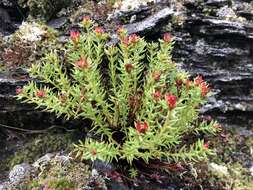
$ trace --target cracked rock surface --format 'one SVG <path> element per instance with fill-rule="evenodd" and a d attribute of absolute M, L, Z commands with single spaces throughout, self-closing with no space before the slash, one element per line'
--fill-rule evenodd
<path fill-rule="evenodd" d="M 113 11 L 114 15 L 108 15 L 108 19 L 117 20 L 117 13 L 121 18 L 138 17 L 137 21 L 129 22 L 123 26 L 131 33 L 136 33 L 147 36 L 147 38 L 156 39 L 161 36 L 164 32 L 170 32 L 175 37 L 176 41 L 175 47 L 173 53 L 173 59 L 178 63 L 180 67 L 188 71 L 192 76 L 201 75 L 210 83 L 214 93 L 214 96 L 210 98 L 209 104 L 203 108 L 203 112 L 218 116 L 222 120 L 232 121 L 239 124 L 252 122 L 251 116 L 253 111 L 253 7 L 252 1 L 242 0 L 218 0 L 198 1 L 186 0 L 182 3 L 177 1 L 155 1 L 150 4 L 141 5 L 127 11 L 119 9 Z M 27 118 L 29 112 L 29 119 L 35 118 L 38 120 L 53 121 L 47 119 L 48 115 L 32 111 L 31 107 L 23 105 L 18 105 L 14 98 L 15 88 L 28 81 L 21 79 L 6 79 L 6 76 L 0 75 L 0 87 L 5 90 L 0 90 L 0 113 L 1 117 L 12 118 Z M 64 17 L 65 22 L 67 17 Z"/>

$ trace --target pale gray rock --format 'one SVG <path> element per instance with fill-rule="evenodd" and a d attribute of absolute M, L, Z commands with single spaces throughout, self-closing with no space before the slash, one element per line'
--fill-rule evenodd
<path fill-rule="evenodd" d="M 21 164 L 14 166 L 12 170 L 10 171 L 9 176 L 9 181 L 10 185 L 15 187 L 16 186 L 26 182 L 31 177 L 33 172 L 33 168 L 28 164 L 24 163 L 22 164 Z"/>

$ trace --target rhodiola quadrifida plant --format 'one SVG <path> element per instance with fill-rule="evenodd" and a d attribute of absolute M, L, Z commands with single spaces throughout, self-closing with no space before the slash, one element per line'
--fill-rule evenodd
<path fill-rule="evenodd" d="M 116 31 L 121 42 L 115 45 L 108 45 L 109 34 L 105 32 L 103 28 L 96 26 L 88 17 L 84 17 L 83 22 L 84 32 L 72 31 L 69 42 L 66 46 L 66 55 L 64 59 L 54 51 L 46 55 L 41 64 L 34 64 L 30 70 L 31 77 L 38 79 L 46 85 L 39 85 L 32 81 L 24 87 L 17 89 L 18 99 L 28 103 L 32 103 L 49 112 L 53 112 L 58 116 L 63 116 L 67 119 L 90 119 L 92 123 L 92 130 L 95 134 L 95 138 L 89 137 L 75 146 L 78 157 L 94 160 L 98 159 L 108 162 L 115 160 L 126 160 L 130 165 L 135 160 L 141 160 L 147 163 L 153 160 L 159 160 L 171 162 L 200 160 L 212 153 L 202 136 L 213 135 L 219 130 L 218 124 L 214 121 L 199 120 L 199 107 L 205 102 L 209 92 L 209 88 L 206 82 L 199 76 L 192 80 L 188 79 L 187 73 L 177 70 L 176 65 L 171 59 L 171 52 L 173 45 L 173 39 L 169 34 L 165 34 L 158 42 L 147 42 L 142 38 L 134 34 L 128 35 L 122 27 Z"/>

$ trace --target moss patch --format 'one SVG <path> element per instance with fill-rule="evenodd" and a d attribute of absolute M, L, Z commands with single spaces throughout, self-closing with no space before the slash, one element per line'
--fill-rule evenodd
<path fill-rule="evenodd" d="M 45 167 L 41 168 L 39 175 L 31 181 L 28 185 L 29 189 L 35 188 L 39 189 L 43 187 L 47 187 L 48 189 L 57 190 L 68 190 L 81 189 L 85 189 L 85 187 L 88 183 L 90 177 L 90 173 L 91 173 L 88 166 L 84 164 L 84 163 L 71 161 L 70 163 L 66 164 L 64 164 L 60 162 L 53 159 L 45 166 Z"/>
<path fill-rule="evenodd" d="M 40 135 L 36 137 L 34 137 L 31 141 L 24 145 L 21 149 L 17 151 L 13 157 L 9 162 L 9 166 L 12 167 L 17 164 L 24 163 L 22 162 L 28 163 L 32 163 L 37 159 L 44 155 L 44 154 L 63 150 L 67 150 L 71 148 L 73 140 L 72 142 L 71 134 L 50 134 L 50 133 L 46 135 Z"/>
<path fill-rule="evenodd" d="M 201 185 L 206 188 L 228 190 L 251 190 L 253 186 L 253 177 L 249 169 L 250 166 L 253 162 L 253 157 L 252 152 L 253 142 L 252 129 L 248 130 L 242 129 L 232 129 L 224 131 L 214 142 L 216 142 L 212 145 L 216 150 L 217 156 L 211 157 L 209 161 L 217 164 L 226 167 L 229 175 L 219 175 L 216 173 L 209 170 L 206 165 L 198 166 L 198 173 L 201 181 Z"/>
<path fill-rule="evenodd" d="M 10 74 L 11 75 L 16 73 L 14 72 L 21 68 L 26 68 L 37 62 L 45 53 L 52 49 L 58 49 L 58 50 L 62 47 L 62 43 L 57 40 L 58 33 L 54 30 L 47 26 L 41 23 L 36 23 L 23 23 L 20 28 L 12 35 L 10 39 L 4 39 L 0 37 L 0 71 Z"/>

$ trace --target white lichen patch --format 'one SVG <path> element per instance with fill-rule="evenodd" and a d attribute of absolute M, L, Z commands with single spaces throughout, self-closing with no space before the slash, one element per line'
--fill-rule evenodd
<path fill-rule="evenodd" d="M 214 174 L 218 176 L 227 176 L 229 175 L 228 168 L 226 166 L 215 164 L 217 163 L 210 163 L 208 167 L 209 171 L 210 171 Z"/>
<path fill-rule="evenodd" d="M 253 176 L 253 167 L 252 165 L 249 169 L 251 176 Z"/>
<path fill-rule="evenodd" d="M 120 1 L 116 1 L 114 5 L 114 8 L 122 12 L 127 12 L 135 10 L 138 10 L 140 7 L 145 6 L 146 6 L 150 3 L 154 3 L 158 0 L 122 0 Z"/>
<path fill-rule="evenodd" d="M 34 22 L 33 23 L 23 22 L 19 29 L 19 30 L 16 34 L 17 37 L 21 40 L 25 42 L 33 42 L 40 41 L 42 38 L 46 33 L 45 29 L 39 24 L 38 24 Z"/>

